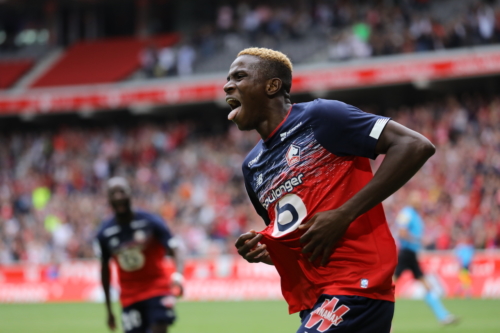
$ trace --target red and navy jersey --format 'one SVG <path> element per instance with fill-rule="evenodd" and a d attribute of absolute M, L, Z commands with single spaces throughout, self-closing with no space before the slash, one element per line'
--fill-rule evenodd
<path fill-rule="evenodd" d="M 281 277 L 282 292 L 289 305 L 290 313 L 312 308 L 321 294 L 361 296 L 376 299 L 394 301 L 394 289 L 392 278 L 397 260 L 395 242 L 389 230 L 381 203 L 353 222 L 335 248 L 326 267 L 319 267 L 320 258 L 311 264 L 308 260 L 309 254 L 302 254 L 302 244 L 298 241 L 304 232 L 298 229 L 300 224 L 305 223 L 317 213 L 338 208 L 366 185 L 373 177 L 368 158 L 376 158 L 375 149 L 378 139 L 389 119 L 366 113 L 353 106 L 337 101 L 317 99 L 311 102 L 292 105 L 287 116 L 266 140 L 258 143 L 245 159 L 243 169 L 246 189 L 255 208 L 268 227 L 261 231 L 264 237 L 261 242 L 265 244 Z"/>
<path fill-rule="evenodd" d="M 119 224 L 115 217 L 103 222 L 97 234 L 97 238 L 101 253 L 101 259 L 107 263 L 112 257 L 118 265 L 118 276 L 121 290 L 120 297 L 121 302 L 124 307 L 145 299 L 170 294 L 170 278 L 164 263 L 164 257 L 169 246 L 169 242 L 172 236 L 165 222 L 159 216 L 140 211 L 135 211 L 133 219 L 129 224 Z"/>

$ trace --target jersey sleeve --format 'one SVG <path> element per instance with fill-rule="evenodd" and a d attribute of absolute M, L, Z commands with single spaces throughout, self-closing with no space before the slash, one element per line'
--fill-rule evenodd
<path fill-rule="evenodd" d="M 262 206 L 251 186 L 245 179 L 245 186 L 247 193 L 254 208 L 258 214 L 264 221 L 266 225 L 269 225 L 270 221 L 267 210 Z"/>
<path fill-rule="evenodd" d="M 314 134 L 316 138 L 321 145 L 332 153 L 339 156 L 347 156 L 351 155 L 372 158 L 376 158 L 375 147 L 382 132 L 390 118 L 380 116 L 367 113 L 351 105 L 338 101 L 318 99 L 313 102 L 310 113 Z"/>
<path fill-rule="evenodd" d="M 151 222 L 152 222 L 153 226 L 154 233 L 158 240 L 163 245 L 165 249 L 171 249 L 170 242 L 173 238 L 172 234 L 170 230 L 164 220 L 160 217 L 156 215 L 149 215 L 148 217 Z"/>

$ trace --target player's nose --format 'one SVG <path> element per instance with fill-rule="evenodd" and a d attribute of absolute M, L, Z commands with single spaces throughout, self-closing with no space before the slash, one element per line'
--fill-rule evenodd
<path fill-rule="evenodd" d="M 230 80 L 224 85 L 223 90 L 227 93 L 225 94 L 229 94 L 232 91 L 234 90 L 234 82 L 231 80 Z"/>

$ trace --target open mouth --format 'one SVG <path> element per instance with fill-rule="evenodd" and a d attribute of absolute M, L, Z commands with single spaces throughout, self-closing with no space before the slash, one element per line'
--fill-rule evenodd
<path fill-rule="evenodd" d="M 226 101 L 231 108 L 232 111 L 229 113 L 228 118 L 229 120 L 233 120 L 236 116 L 241 107 L 241 102 L 234 98 L 230 97 L 226 98 Z"/>
<path fill-rule="evenodd" d="M 226 101 L 228 103 L 232 110 L 234 110 L 239 107 L 241 106 L 241 102 L 234 98 L 227 98 Z"/>

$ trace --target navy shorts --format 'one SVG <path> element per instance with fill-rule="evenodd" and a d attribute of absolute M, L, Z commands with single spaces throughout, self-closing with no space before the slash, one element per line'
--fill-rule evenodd
<path fill-rule="evenodd" d="M 394 276 L 397 280 L 404 271 L 408 269 L 412 272 L 415 279 L 419 279 L 424 275 L 421 269 L 417 259 L 417 255 L 415 252 L 408 249 L 401 249 L 398 254 L 398 263 L 396 267 Z"/>
<path fill-rule="evenodd" d="M 377 300 L 359 296 L 335 296 L 322 294 L 312 309 L 300 311 L 300 315 L 302 323 L 297 333 L 328 333 L 332 332 L 339 333 L 389 333 L 394 312 L 394 303 L 389 301 Z"/>
<path fill-rule="evenodd" d="M 174 296 L 159 296 L 134 303 L 122 309 L 122 324 L 123 328 L 126 333 L 138 333 L 149 332 L 150 327 L 154 324 L 165 324 L 169 325 L 173 323 L 176 317 L 174 312 L 175 298 Z"/>

